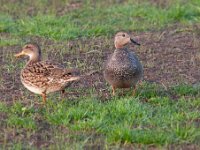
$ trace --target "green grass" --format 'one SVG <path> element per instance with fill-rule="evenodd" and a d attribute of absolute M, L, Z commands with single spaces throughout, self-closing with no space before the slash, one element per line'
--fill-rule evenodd
<path fill-rule="evenodd" d="M 148 91 L 153 88 L 145 85 L 138 92 L 136 97 L 127 96 L 119 98 L 115 97 L 109 101 L 103 102 L 97 99 L 88 97 L 82 98 L 75 101 L 69 101 L 65 100 L 61 101 L 48 99 L 47 107 L 40 107 L 34 110 L 34 106 L 23 106 L 19 101 L 10 107 L 5 107 L 3 103 L 0 103 L 0 111 L 7 114 L 7 119 L 2 123 L 7 126 L 19 130 L 23 129 L 27 130 L 32 134 L 41 128 L 37 118 L 52 128 L 46 130 L 57 130 L 61 137 L 66 136 L 71 139 L 75 138 L 74 146 L 79 142 L 83 144 L 82 146 L 87 145 L 87 138 L 93 135 L 85 136 L 91 132 L 96 134 L 100 137 L 102 136 L 107 146 L 117 143 L 135 143 L 145 145 L 151 144 L 159 146 L 164 146 L 172 144 L 185 144 L 189 143 L 198 144 L 200 136 L 200 128 L 196 121 L 200 118 L 199 108 L 200 109 L 199 89 L 191 86 L 183 85 L 174 87 L 165 92 L 173 93 L 180 97 L 177 99 L 172 99 L 170 95 L 166 96 L 159 96 L 160 87 L 155 85 L 153 90 L 155 96 L 150 97 Z M 57 128 L 61 126 L 65 128 L 71 133 L 69 137 L 65 133 L 61 134 Z M 144 99 L 148 99 L 147 103 Z M 146 93 L 141 91 L 147 91 Z M 50 135 L 54 137 L 56 135 Z"/>
<path fill-rule="evenodd" d="M 136 31 L 158 29 L 162 28 L 167 25 L 177 22 L 187 23 L 196 22 L 200 22 L 200 2 L 197 0 L 193 0 L 189 2 L 177 1 L 165 8 L 156 7 L 147 2 L 140 3 L 132 2 L 128 2 L 120 4 L 115 4 L 106 6 L 98 5 L 98 2 L 95 7 L 93 7 L 86 3 L 79 9 L 69 12 L 65 15 L 61 16 L 57 16 L 53 13 L 43 14 L 39 12 L 35 16 L 29 17 L 31 16 L 22 15 L 16 19 L 9 13 L 1 14 L 0 17 L 1 22 L 0 27 L 0 31 L 6 33 L 22 37 L 27 36 L 41 36 L 47 38 L 59 40 L 74 39 L 81 37 L 87 37 L 103 35 L 107 36 L 112 34 L 117 31 L 122 30 L 127 30 Z"/>

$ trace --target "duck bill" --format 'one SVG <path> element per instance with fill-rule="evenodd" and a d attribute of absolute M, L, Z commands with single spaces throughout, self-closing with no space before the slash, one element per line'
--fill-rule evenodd
<path fill-rule="evenodd" d="M 134 44 L 140 46 L 140 43 L 137 42 L 131 38 L 130 37 L 130 41 Z"/>
<path fill-rule="evenodd" d="M 17 57 L 17 58 L 25 55 L 25 54 L 22 50 L 22 52 L 16 54 L 13 56 Z"/>

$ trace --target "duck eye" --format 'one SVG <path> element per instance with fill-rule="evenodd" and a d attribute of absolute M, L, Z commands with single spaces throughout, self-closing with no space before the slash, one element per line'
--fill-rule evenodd
<path fill-rule="evenodd" d="M 125 34 L 122 34 L 123 37 L 125 37 Z"/>
<path fill-rule="evenodd" d="M 28 45 L 24 47 L 28 49 L 32 47 Z"/>

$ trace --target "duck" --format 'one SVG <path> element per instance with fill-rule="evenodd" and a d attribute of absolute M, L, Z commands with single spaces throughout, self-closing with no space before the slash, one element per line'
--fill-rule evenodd
<path fill-rule="evenodd" d="M 42 61 L 41 56 L 41 50 L 40 46 L 36 43 L 27 43 L 22 49 L 19 53 L 15 54 L 15 57 L 19 58 L 19 57 L 23 56 L 27 56 L 30 58 L 29 59 L 25 66 L 21 71 L 20 76 L 21 81 L 25 88 L 34 93 L 42 96 L 43 104 L 47 103 L 46 102 L 46 98 L 47 94 L 58 91 L 60 91 L 64 93 L 65 88 L 71 85 L 71 83 L 80 79 L 79 71 L 80 70 L 71 68 L 72 69 L 67 69 L 60 65 L 54 63 L 48 60 L 44 61 Z"/>
<path fill-rule="evenodd" d="M 104 68 L 103 75 L 106 81 L 111 85 L 112 89 L 112 94 L 114 97 L 116 89 L 127 88 L 133 88 L 133 95 L 135 95 L 137 83 L 141 81 L 143 77 L 143 67 L 136 54 L 126 47 L 130 43 L 140 46 L 140 43 L 137 42 L 131 38 L 129 34 L 125 32 L 117 32 L 114 38 L 114 42 L 115 48 L 114 53 L 109 56 L 104 66 Z"/>

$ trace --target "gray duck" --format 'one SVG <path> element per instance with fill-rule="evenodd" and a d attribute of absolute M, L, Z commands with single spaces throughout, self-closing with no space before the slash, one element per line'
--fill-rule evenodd
<path fill-rule="evenodd" d="M 105 65 L 104 70 L 104 77 L 107 82 L 112 86 L 112 94 L 115 95 L 115 90 L 118 88 L 129 88 L 133 87 L 134 88 L 133 93 L 134 96 L 136 89 L 136 87 L 137 83 L 142 79 L 143 75 L 143 68 L 140 62 L 135 53 L 131 52 L 126 46 L 128 43 L 132 43 L 136 45 L 140 45 L 140 44 L 131 38 L 127 33 L 123 32 L 118 32 L 115 36 L 114 40 L 115 48 L 116 48 L 114 52 L 108 59 Z"/>

